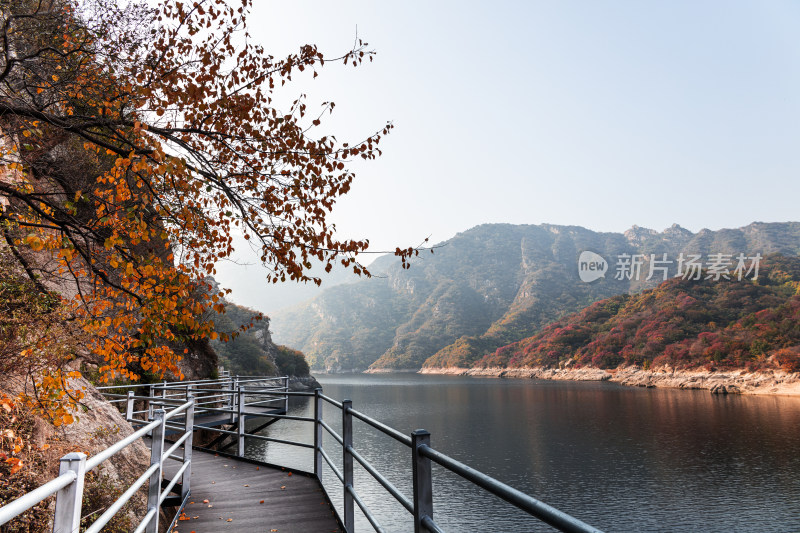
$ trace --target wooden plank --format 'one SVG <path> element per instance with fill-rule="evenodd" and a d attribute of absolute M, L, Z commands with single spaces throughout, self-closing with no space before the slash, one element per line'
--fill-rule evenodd
<path fill-rule="evenodd" d="M 235 459 L 195 450 L 192 457 L 191 495 L 185 511 L 186 520 L 178 521 L 177 533 L 206 533 L 251 531 L 287 533 L 334 532 L 341 533 L 333 511 L 316 479 L 302 474 L 291 474 L 290 470 L 256 465 Z M 170 476 L 180 465 L 169 460 L 165 466 L 166 476 Z"/>

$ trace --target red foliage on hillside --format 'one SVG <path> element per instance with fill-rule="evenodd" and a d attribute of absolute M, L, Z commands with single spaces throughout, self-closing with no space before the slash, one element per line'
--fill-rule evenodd
<path fill-rule="evenodd" d="M 789 372 L 800 371 L 800 258 L 773 255 L 764 260 L 762 272 L 757 280 L 668 280 L 656 288 L 632 295 L 620 295 L 597 302 L 581 311 L 546 326 L 539 334 L 500 348 L 477 362 L 478 367 L 509 367 L 575 365 L 611 369 L 621 366 L 636 365 L 644 367 L 669 365 L 678 368 L 745 368 L 750 370 L 778 365 Z"/>

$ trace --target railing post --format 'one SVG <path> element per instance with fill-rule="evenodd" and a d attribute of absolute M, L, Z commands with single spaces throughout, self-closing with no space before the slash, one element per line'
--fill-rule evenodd
<path fill-rule="evenodd" d="M 134 390 L 129 390 L 127 393 L 126 419 L 129 422 L 133 420 L 134 404 L 134 400 L 133 398 L 134 394 Z"/>
<path fill-rule="evenodd" d="M 236 403 L 237 403 L 238 396 L 236 392 L 238 388 L 238 376 L 230 381 L 230 386 L 228 396 L 228 400 L 229 406 L 227 407 L 231 410 L 230 419 L 230 423 L 234 423 L 235 419 L 237 413 L 233 411 L 237 411 Z"/>
<path fill-rule="evenodd" d="M 150 476 L 148 489 L 147 508 L 148 512 L 154 508 L 156 512 L 146 527 L 145 533 L 158 533 L 159 501 L 161 489 L 162 467 L 163 462 L 162 459 L 164 443 L 165 424 L 166 422 L 164 409 L 159 409 L 154 412 L 154 419 L 160 421 L 159 425 L 152 431 L 151 448 L 151 459 L 150 466 L 158 464 L 158 469 Z"/>
<path fill-rule="evenodd" d="M 289 396 L 290 395 L 286 394 L 284 396 L 284 413 L 288 415 L 288 410 Z M 289 390 L 289 376 L 285 376 L 284 381 L 285 379 L 284 390 L 287 394 Z"/>
<path fill-rule="evenodd" d="M 148 409 L 147 421 L 152 421 L 154 418 L 154 403 L 153 401 L 155 397 L 155 384 L 151 384 L 149 387 L 149 398 L 147 401 L 147 411 Z M 148 437 L 152 437 L 153 433 L 151 430 L 147 435 Z"/>
<path fill-rule="evenodd" d="M 86 454 L 73 452 L 68 454 L 61 458 L 60 463 L 59 476 L 73 470 L 77 476 L 75 481 L 60 490 L 57 494 L 53 529 L 53 533 L 70 533 L 78 531 L 80 526 L 82 498 L 84 486 Z"/>
<path fill-rule="evenodd" d="M 185 419 L 184 432 L 189 432 L 188 438 L 184 441 L 183 458 L 183 463 L 189 463 L 189 466 L 183 471 L 181 483 L 181 499 L 183 502 L 190 493 L 191 470 L 193 435 L 194 409 L 195 402 L 192 394 L 188 393 L 187 400 L 191 403 L 185 412 Z"/>
<path fill-rule="evenodd" d="M 237 392 L 237 406 L 238 422 L 237 426 L 238 438 L 238 445 L 237 449 L 239 457 L 244 457 L 245 445 L 245 422 L 246 424 L 244 388 L 245 387 L 239 386 Z"/>
<path fill-rule="evenodd" d="M 352 455 L 347 449 L 352 446 L 353 437 L 352 424 L 352 414 L 349 412 L 352 407 L 352 401 L 346 398 L 342 403 L 342 413 L 343 465 L 344 485 L 343 489 L 344 517 L 344 526 L 347 533 L 354 533 L 354 502 L 353 497 L 348 488 L 353 486 L 354 481 L 353 472 L 353 459 Z"/>
<path fill-rule="evenodd" d="M 315 420 L 314 427 L 314 474 L 321 483 L 322 479 L 322 463 L 323 459 L 322 454 L 323 436 L 322 432 L 323 428 L 321 424 L 322 418 L 323 408 L 321 395 L 322 389 L 318 388 L 314 390 L 314 416 Z"/>
<path fill-rule="evenodd" d="M 151 384 L 149 387 L 149 397 L 151 399 L 147 401 L 148 415 L 148 420 L 153 420 L 153 414 L 154 412 L 152 399 L 155 397 L 155 385 Z"/>
<path fill-rule="evenodd" d="M 414 533 L 424 533 L 428 531 L 421 522 L 426 515 L 433 520 L 432 479 L 431 460 L 419 453 L 420 446 L 430 446 L 430 433 L 422 428 L 411 433 L 412 443 L 413 504 L 414 512 Z"/>

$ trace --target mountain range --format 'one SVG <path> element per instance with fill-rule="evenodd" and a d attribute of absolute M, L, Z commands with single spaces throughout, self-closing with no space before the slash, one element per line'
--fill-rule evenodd
<path fill-rule="evenodd" d="M 756 222 L 741 228 L 692 232 L 675 224 L 661 232 L 636 226 L 623 233 L 597 232 L 576 226 L 488 224 L 474 227 L 440 244 L 433 254 L 421 254 L 407 271 L 392 257 L 379 258 L 369 267 L 373 276 L 354 283 L 331 287 L 312 300 L 272 315 L 272 329 L 276 340 L 304 351 L 313 370 L 331 372 L 415 370 L 425 367 L 469 367 L 497 349 L 535 335 L 547 325 L 604 298 L 640 292 L 688 270 L 691 259 L 735 279 L 739 255 L 749 271 L 737 272 L 752 277 L 759 258 L 775 252 L 794 257 L 800 253 L 800 222 L 773 223 Z M 605 270 L 592 282 L 582 281 L 579 269 L 584 252 L 590 252 L 595 264 L 582 267 Z"/>

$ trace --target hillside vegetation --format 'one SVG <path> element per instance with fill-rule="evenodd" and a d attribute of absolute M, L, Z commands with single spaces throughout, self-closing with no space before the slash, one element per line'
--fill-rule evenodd
<path fill-rule="evenodd" d="M 331 288 L 310 302 L 273 315 L 273 330 L 280 341 L 305 351 L 313 369 L 332 372 L 362 371 L 367 369 L 416 370 L 422 367 L 468 367 L 499 348 L 535 335 L 550 323 L 596 302 L 616 295 L 632 293 L 657 286 L 663 278 L 614 279 L 615 258 L 622 254 L 664 254 L 675 261 L 680 253 L 708 255 L 718 253 L 755 255 L 779 252 L 791 257 L 800 253 L 800 223 L 754 223 L 742 228 L 693 233 L 676 225 L 659 232 L 635 226 L 623 234 L 597 232 L 574 226 L 492 224 L 475 227 L 446 241 L 441 248 L 414 261 L 411 270 L 404 270 L 390 258 L 379 259 L 369 269 L 377 277 Z M 586 284 L 579 279 L 577 265 L 579 254 L 587 249 L 606 257 L 610 266 L 605 278 Z M 674 276 L 678 265 L 672 264 L 667 275 Z M 645 262 L 642 272 L 646 273 L 650 262 Z"/>
<path fill-rule="evenodd" d="M 758 280 L 708 280 L 694 281 L 671 279 L 654 288 L 632 295 L 620 295 L 597 302 L 583 310 L 548 325 L 539 334 L 500 348 L 475 363 L 477 367 L 519 367 L 589 366 L 607 369 L 633 365 L 645 368 L 667 366 L 678 369 L 704 368 L 709 369 L 745 368 L 750 371 L 780 366 L 788 372 L 800 371 L 800 259 L 774 255 L 765 260 Z"/>
<path fill-rule="evenodd" d="M 219 334 L 239 332 L 234 338 L 226 342 L 215 340 L 211 341 L 211 345 L 217 354 L 220 362 L 232 375 L 251 376 L 270 376 L 285 375 L 297 377 L 309 376 L 309 366 L 302 352 L 283 346 L 279 346 L 273 343 L 269 328 L 270 322 L 268 318 L 262 316 L 256 311 L 224 300 L 225 313 L 214 316 L 215 329 Z"/>

